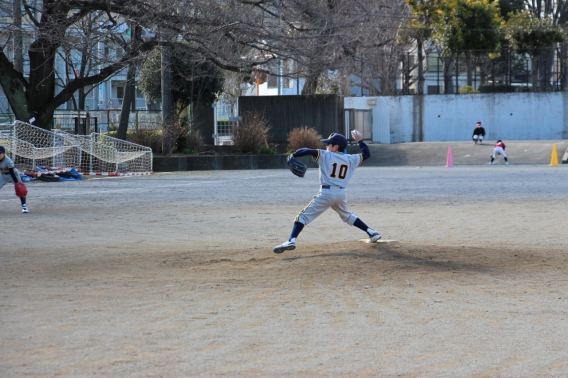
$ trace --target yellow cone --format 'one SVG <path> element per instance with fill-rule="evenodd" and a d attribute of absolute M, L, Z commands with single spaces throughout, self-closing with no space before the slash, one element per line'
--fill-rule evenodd
<path fill-rule="evenodd" d="M 553 146 L 551 160 L 550 166 L 559 166 L 557 154 L 556 145 L 554 144 Z"/>

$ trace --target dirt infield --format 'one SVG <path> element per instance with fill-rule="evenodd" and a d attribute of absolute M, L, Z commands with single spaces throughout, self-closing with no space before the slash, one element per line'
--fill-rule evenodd
<path fill-rule="evenodd" d="M 234 171 L 164 174 L 142 177 L 92 179 L 65 183 L 32 182 L 28 185 L 30 214 L 21 214 L 11 185 L 0 190 L 0 213 L 3 229 L 0 251 L 0 371 L 2 376 L 91 376 L 360 376 L 481 377 L 566 376 L 568 372 L 568 216 L 568 178 L 566 167 L 503 166 L 360 168 L 347 188 L 351 210 L 393 242 L 368 245 L 358 240 L 365 236 L 359 229 L 346 226 L 331 209 L 303 230 L 296 250 L 275 256 L 271 248 L 287 239 L 294 218 L 317 191 L 317 170 L 310 169 L 303 180 L 284 170 Z"/>

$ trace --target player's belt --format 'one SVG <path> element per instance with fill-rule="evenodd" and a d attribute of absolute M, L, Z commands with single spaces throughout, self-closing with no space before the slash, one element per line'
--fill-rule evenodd
<path fill-rule="evenodd" d="M 324 189 L 331 189 L 331 186 L 329 185 L 322 185 L 321 188 Z M 345 187 L 337 187 L 340 189 L 345 189 Z"/>

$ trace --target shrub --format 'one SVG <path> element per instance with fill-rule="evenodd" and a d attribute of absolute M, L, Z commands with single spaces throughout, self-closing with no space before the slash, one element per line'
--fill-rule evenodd
<path fill-rule="evenodd" d="M 278 153 L 274 148 L 269 146 L 270 147 L 264 147 L 259 150 L 259 154 L 268 154 L 273 155 Z"/>
<path fill-rule="evenodd" d="M 188 132 L 186 124 L 181 122 L 173 122 L 172 124 L 168 125 L 166 130 L 166 125 L 163 125 L 163 130 L 162 135 L 163 139 L 163 145 L 172 145 L 172 152 L 178 152 L 184 149 L 185 138 Z"/>
<path fill-rule="evenodd" d="M 193 154 L 201 151 L 204 144 L 204 140 L 203 136 L 201 132 L 197 127 L 194 127 L 186 134 L 184 144 L 184 154 L 187 149 L 194 151 Z"/>
<path fill-rule="evenodd" d="M 321 141 L 322 137 L 315 128 L 308 128 L 308 126 L 301 126 L 301 127 L 293 129 L 288 133 L 288 149 L 291 151 L 295 151 L 300 148 L 306 147 L 307 148 L 318 149 L 322 149 L 322 143 Z"/>
<path fill-rule="evenodd" d="M 250 112 L 243 114 L 242 119 L 239 123 L 233 130 L 233 143 L 236 151 L 242 153 L 257 153 L 263 148 L 269 149 L 270 148 L 267 141 L 268 134 L 271 128 L 271 127 L 268 121 L 262 114 L 255 112 Z"/>
<path fill-rule="evenodd" d="M 138 144 L 152 148 L 153 153 L 162 153 L 162 130 L 148 129 L 142 129 L 140 128 L 135 130 L 129 131 L 127 135 L 127 139 L 132 142 Z"/>
<path fill-rule="evenodd" d="M 493 85 L 491 84 L 479 87 L 481 93 L 485 93 L 514 92 L 530 92 L 532 88 L 529 86 L 523 85 L 517 86 L 502 84 Z"/>
<path fill-rule="evenodd" d="M 462 86 L 459 90 L 460 95 L 461 94 L 465 94 L 480 93 L 480 92 L 473 87 L 469 85 L 464 85 L 466 86 Z"/>

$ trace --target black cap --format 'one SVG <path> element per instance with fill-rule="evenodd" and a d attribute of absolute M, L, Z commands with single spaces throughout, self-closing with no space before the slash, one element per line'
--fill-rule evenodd
<path fill-rule="evenodd" d="M 2 146 L 0 146 L 0 153 L 5 153 L 5 148 Z"/>
<path fill-rule="evenodd" d="M 346 138 L 341 134 L 336 133 L 332 133 L 327 139 L 322 139 L 321 141 L 325 144 L 338 145 L 340 150 L 345 150 L 347 147 L 348 142 Z"/>

